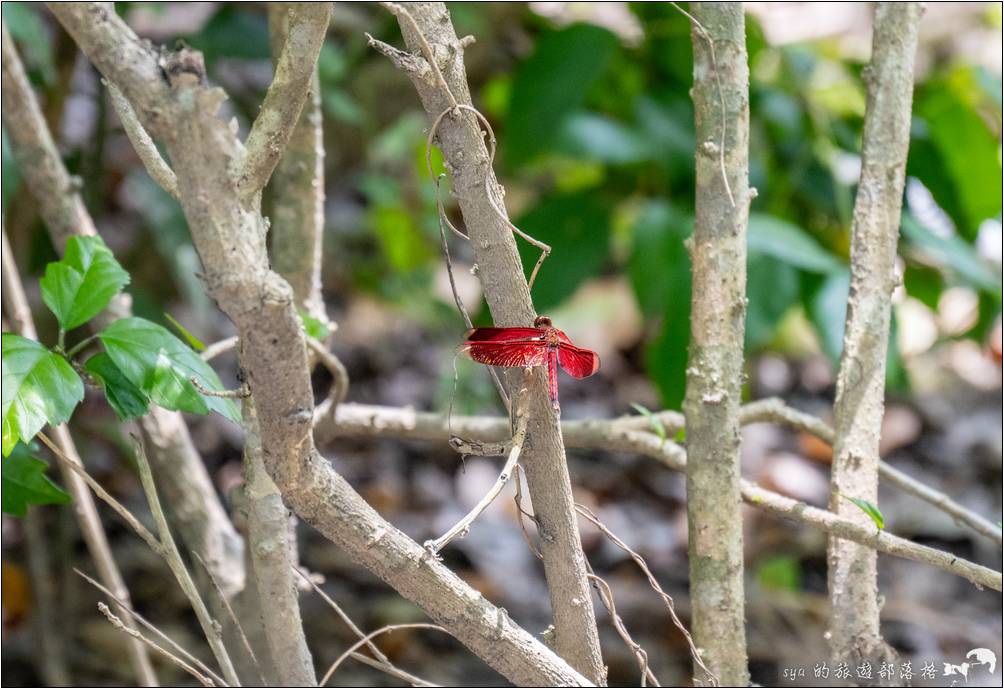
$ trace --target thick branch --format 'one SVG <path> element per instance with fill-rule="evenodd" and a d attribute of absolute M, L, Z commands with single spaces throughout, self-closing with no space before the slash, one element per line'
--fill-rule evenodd
<path fill-rule="evenodd" d="M 287 6 L 289 17 L 285 43 L 275 68 L 275 75 L 245 143 L 246 152 L 238 182 L 241 198 L 247 202 L 256 196 L 267 184 L 295 129 L 316 72 L 317 59 L 327 31 L 331 10 L 331 2 L 315 3 L 293 3 Z"/>
<path fill-rule="evenodd" d="M 746 685 L 749 680 L 746 651 L 740 472 L 739 408 L 741 399 L 746 292 L 746 231 L 750 193 L 748 185 L 749 92 L 744 16 L 741 3 L 694 3 L 692 34 L 694 61 L 693 93 L 697 145 L 695 227 L 689 246 L 692 264 L 691 332 L 684 407 L 690 460 L 687 473 L 690 578 L 694 636 L 710 667 L 725 685 Z"/>
<path fill-rule="evenodd" d="M 443 565 L 429 558 L 423 548 L 378 515 L 315 449 L 312 437 L 313 399 L 304 338 L 290 287 L 268 268 L 263 217 L 239 201 L 236 180 L 230 173 L 244 153 L 232 130 L 217 115 L 222 92 L 203 86 L 204 76 L 177 70 L 175 64 L 195 65 L 198 61 L 188 50 L 165 57 L 165 70 L 172 87 L 158 106 L 171 113 L 171 125 L 162 135 L 178 178 L 181 201 L 203 264 L 209 291 L 237 327 L 250 387 L 257 408 L 266 468 L 278 486 L 287 505 L 359 563 L 397 589 L 512 682 L 538 686 L 586 684 L 590 682 Z M 99 21 L 80 21 L 74 35 L 84 52 L 102 56 L 103 46 L 120 41 L 130 45 L 135 39 L 128 28 Z M 144 89 L 115 80 L 126 94 Z M 109 66 L 99 59 L 96 66 L 103 71 Z"/>
<path fill-rule="evenodd" d="M 243 542 L 232 526 L 199 453 L 195 448 L 183 417 L 179 414 L 154 405 L 139 422 L 151 461 L 170 508 L 173 520 L 185 545 L 203 558 L 228 595 L 232 595 L 243 587 Z M 57 250 L 61 253 L 70 237 L 96 235 L 95 226 L 56 148 L 12 42 L 5 29 L 3 35 L 3 122 L 11 139 L 13 152 Z M 131 316 L 130 300 L 121 294 L 98 320 L 101 325 L 111 318 Z"/>
<path fill-rule="evenodd" d="M 884 531 L 877 531 L 870 521 L 866 527 L 849 519 L 762 488 L 744 479 L 740 484 L 742 499 L 751 505 L 826 533 L 834 534 L 880 552 L 934 566 L 979 585 L 1000 591 L 1002 586 L 1001 573 L 937 549 L 917 544 Z M 408 409 L 349 403 L 338 406 L 332 437 L 394 437 L 447 443 L 453 433 L 478 442 L 501 442 L 509 437 L 509 421 L 501 417 L 481 417 L 453 416 L 449 423 L 445 416 Z M 653 433 L 623 428 L 617 421 L 563 421 L 561 427 L 567 446 L 574 448 L 640 454 L 654 458 L 674 471 L 686 472 L 687 454 L 677 443 L 662 440 Z"/>
<path fill-rule="evenodd" d="M 843 345 L 834 407 L 835 433 L 833 465 L 831 475 L 830 508 L 838 515 L 865 526 L 870 519 L 845 497 L 851 497 L 877 503 L 879 444 L 884 407 L 885 367 L 890 326 L 891 294 L 896 284 L 895 261 L 910 130 L 914 63 L 921 3 L 883 3 L 876 4 L 871 64 L 866 68 L 867 101 L 864 125 L 861 176 L 856 198 L 851 234 L 851 280 Z M 880 604 L 877 587 L 877 562 L 874 550 L 839 538 L 830 538 L 828 550 L 828 576 L 831 605 L 830 644 L 835 657 L 852 663 L 866 657 L 875 665 L 893 653 L 880 637 Z"/>
<path fill-rule="evenodd" d="M 602 683 L 605 676 L 585 559 L 582 551 L 564 449 L 556 415 L 547 396 L 544 369 L 537 368 L 530 389 L 530 411 L 526 450 L 522 462 L 542 537 L 541 547 L 555 625 L 557 652 L 593 681 Z M 435 135 L 453 179 L 453 187 L 474 249 L 478 271 L 494 322 L 501 326 L 530 326 L 536 316 L 509 220 L 501 215 L 503 194 L 491 168 L 483 134 L 474 113 L 458 109 L 443 117 Z M 405 41 L 412 55 L 390 50 L 396 64 L 411 78 L 431 123 L 457 105 L 472 105 L 463 59 L 465 43 L 457 37 L 444 3 L 420 2 L 405 5 L 388 5 L 398 18 Z M 518 371 L 508 376 L 510 390 L 516 390 L 521 376 Z"/>

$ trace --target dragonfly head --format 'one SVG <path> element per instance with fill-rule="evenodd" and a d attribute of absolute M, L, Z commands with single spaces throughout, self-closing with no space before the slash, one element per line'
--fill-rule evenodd
<path fill-rule="evenodd" d="M 546 316 L 537 316 L 534 321 L 534 327 L 539 328 L 548 328 L 553 327 L 552 322 L 550 318 Z"/>

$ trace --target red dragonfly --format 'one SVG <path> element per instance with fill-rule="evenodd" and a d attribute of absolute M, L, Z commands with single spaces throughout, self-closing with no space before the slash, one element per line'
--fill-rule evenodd
<path fill-rule="evenodd" d="M 520 367 L 547 366 L 548 374 L 548 391 L 554 410 L 559 411 L 557 372 L 558 366 L 576 379 L 586 378 L 594 374 L 600 367 L 599 355 L 590 350 L 576 347 L 562 331 L 553 326 L 550 317 L 538 316 L 534 322 L 534 327 L 486 327 L 470 329 L 465 335 L 465 341 L 461 346 L 460 351 L 476 361 L 487 365 L 505 367 Z"/>

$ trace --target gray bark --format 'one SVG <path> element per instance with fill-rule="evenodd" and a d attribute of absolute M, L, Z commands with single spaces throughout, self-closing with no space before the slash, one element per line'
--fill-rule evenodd
<path fill-rule="evenodd" d="M 245 200 L 236 191 L 243 174 L 244 149 L 230 128 L 216 113 L 225 94 L 204 84 L 205 76 L 200 54 L 185 50 L 163 55 L 138 37 L 102 4 L 51 4 L 51 10 L 102 73 L 119 86 L 151 133 L 161 138 L 175 167 L 182 205 L 203 263 L 209 292 L 238 329 L 249 384 L 258 414 L 265 467 L 287 502 L 300 517 L 342 548 L 349 556 L 409 598 L 479 656 L 513 682 L 537 686 L 586 685 L 590 682 L 439 562 L 429 559 L 423 548 L 379 516 L 316 450 L 312 435 L 313 394 L 310 383 L 306 347 L 290 286 L 270 269 L 265 244 L 265 224 L 255 199 Z"/>
<path fill-rule="evenodd" d="M 541 539 L 541 549 L 554 619 L 556 651 L 571 664 L 595 683 L 604 683 L 606 672 L 602 658 L 593 605 L 558 418 L 548 398 L 544 368 L 536 368 L 532 377 L 527 438 L 522 460 Z M 530 326 L 536 316 L 513 234 L 505 219 L 500 217 L 487 196 L 485 178 L 501 209 L 503 193 L 494 176 L 480 126 L 471 112 L 445 116 L 436 134 L 475 253 L 478 272 L 494 322 L 500 326 Z M 457 37 L 447 8 L 440 2 L 418 2 L 405 5 L 420 31 L 398 15 L 402 33 L 412 54 L 381 48 L 411 78 L 431 122 L 453 104 L 423 56 L 422 35 L 429 45 L 450 91 L 458 104 L 472 104 L 463 59 L 463 45 Z M 509 389 L 514 392 L 522 379 L 520 372 L 509 376 Z"/>
<path fill-rule="evenodd" d="M 179 413 L 152 406 L 150 411 L 139 423 L 154 471 L 170 507 L 172 519 L 186 547 L 198 553 L 212 570 L 225 592 L 230 596 L 244 586 L 243 541 L 234 529 L 217 494 L 200 455 L 193 445 L 187 426 Z M 10 139 L 15 159 L 58 251 L 62 253 L 70 236 L 94 236 L 97 231 L 79 193 L 80 182 L 69 175 L 49 131 L 36 98 L 8 33 L 3 29 L 3 123 Z M 104 325 L 111 319 L 132 315 L 129 297 L 121 294 L 97 321 Z"/>
<path fill-rule="evenodd" d="M 696 203 L 694 236 L 689 241 L 693 277 L 690 341 L 684 409 L 687 431 L 687 501 L 693 634 L 705 660 L 723 685 L 743 686 L 748 684 L 744 606 L 739 417 L 742 382 L 746 292 L 746 232 L 750 194 L 748 186 L 749 91 L 744 17 L 742 3 L 692 3 L 694 16 L 707 32 L 693 26 L 694 78 L 693 95 L 696 125 Z"/>
<path fill-rule="evenodd" d="M 876 4 L 871 61 L 866 71 L 867 101 L 864 125 L 861 175 L 855 203 L 851 235 L 851 282 L 834 411 L 835 425 L 834 458 L 831 479 L 830 509 L 836 514 L 874 528 L 868 516 L 846 498 L 859 498 L 877 505 L 879 440 L 884 409 L 885 366 L 890 325 L 891 294 L 896 285 L 895 261 L 910 130 L 914 63 L 922 4 L 909 2 Z M 880 604 L 877 587 L 877 556 L 875 550 L 831 536 L 828 548 L 828 575 L 831 607 L 830 642 L 834 658 L 854 663 L 861 659 L 880 662 L 893 654 L 882 639 L 879 626 Z"/>

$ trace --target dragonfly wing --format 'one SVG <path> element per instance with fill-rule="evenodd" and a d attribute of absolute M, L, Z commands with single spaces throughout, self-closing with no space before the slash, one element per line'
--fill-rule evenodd
<path fill-rule="evenodd" d="M 523 340 L 497 342 L 483 341 L 469 341 L 464 343 L 461 348 L 461 353 L 465 353 L 475 361 L 492 366 L 509 367 L 526 367 L 539 366 L 546 363 L 546 347 L 541 341 Z"/>
<path fill-rule="evenodd" d="M 563 343 L 558 348 L 558 362 L 562 369 L 575 378 L 579 379 L 591 376 L 599 369 L 600 363 L 599 356 L 593 351 L 576 347 L 572 345 Z"/>
<path fill-rule="evenodd" d="M 464 339 L 469 342 L 516 342 L 543 338 L 543 331 L 536 328 L 514 327 L 510 328 L 492 327 L 472 328 L 466 333 Z"/>

